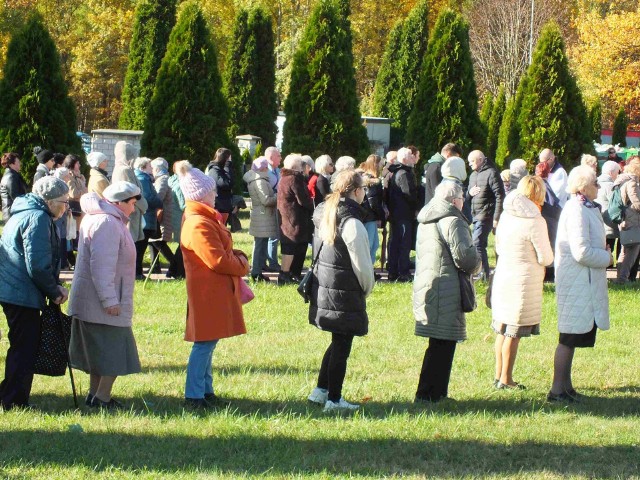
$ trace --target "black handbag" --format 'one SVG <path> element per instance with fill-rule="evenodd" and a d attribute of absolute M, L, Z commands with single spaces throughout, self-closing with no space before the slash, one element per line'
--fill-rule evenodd
<path fill-rule="evenodd" d="M 477 306 L 475 290 L 471 277 L 471 275 L 456 267 L 451 250 L 443 234 L 439 224 L 436 223 L 437 228 L 447 250 L 458 273 L 461 302 L 461 307 L 463 312 L 468 313 L 474 311 Z"/>
<path fill-rule="evenodd" d="M 67 368 L 69 359 L 68 353 L 71 331 L 71 318 L 62 312 L 60 306 L 52 303 L 46 306 L 42 312 L 41 317 L 42 322 L 40 343 L 35 362 L 34 369 L 35 374 L 50 376 L 63 376 Z"/>
<path fill-rule="evenodd" d="M 313 271 L 318 259 L 323 246 L 323 242 L 322 242 L 314 259 L 310 267 L 303 277 L 299 284 L 297 288 L 298 293 L 301 295 L 305 303 L 309 303 L 311 294 L 312 282 Z"/>

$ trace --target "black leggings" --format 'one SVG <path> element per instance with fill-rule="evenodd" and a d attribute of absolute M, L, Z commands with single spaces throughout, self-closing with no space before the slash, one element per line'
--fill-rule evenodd
<path fill-rule="evenodd" d="M 168 246 L 166 241 L 157 241 L 149 242 L 150 251 L 151 255 L 151 265 L 159 254 L 161 253 L 170 264 L 173 260 L 174 254 Z M 160 267 L 158 263 L 156 263 L 156 270 L 159 271 Z"/>
<path fill-rule="evenodd" d="M 342 388 L 344 379 L 346 374 L 347 362 L 351 349 L 354 336 L 345 334 L 332 333 L 332 341 L 325 353 L 322 361 L 317 384 L 318 388 L 328 389 L 328 399 L 334 402 L 338 402 L 342 396 Z"/>
<path fill-rule="evenodd" d="M 143 229 L 144 239 L 135 242 L 136 252 L 136 276 L 139 276 L 143 274 L 143 267 L 142 265 L 144 257 L 150 238 L 155 234 L 155 230 L 151 230 Z"/>
<path fill-rule="evenodd" d="M 425 354 L 416 394 L 416 398 L 431 401 L 438 401 L 448 396 L 448 387 L 453 360 L 457 341 L 435 339 L 437 338 L 430 338 L 428 347 Z"/>

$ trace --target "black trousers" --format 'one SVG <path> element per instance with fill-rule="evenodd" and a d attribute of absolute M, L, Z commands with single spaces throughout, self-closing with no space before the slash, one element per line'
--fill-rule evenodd
<path fill-rule="evenodd" d="M 135 242 L 136 252 L 136 276 L 143 275 L 143 269 L 142 265 L 144 257 L 147 247 L 149 243 L 149 239 L 155 234 L 155 230 L 151 230 L 143 229 L 144 239 Z"/>
<path fill-rule="evenodd" d="M 342 387 L 346 373 L 347 363 L 352 348 L 353 335 L 349 335 L 336 333 L 332 333 L 332 341 L 325 353 L 322 362 L 317 384 L 318 388 L 328 389 L 328 399 L 337 403 L 342 396 Z"/>
<path fill-rule="evenodd" d="M 290 275 L 297 277 L 301 277 L 301 273 L 304 266 L 304 263 L 308 246 L 308 242 L 303 242 L 296 245 L 294 256 L 290 269 Z"/>
<path fill-rule="evenodd" d="M 33 378 L 33 369 L 41 337 L 41 315 L 40 310 L 2 302 L 2 307 L 8 322 L 9 329 L 8 336 L 10 346 L 7 353 L 4 379 L 0 384 L 0 403 L 4 409 L 9 409 L 15 406 L 28 406 L 29 399 Z"/>
<path fill-rule="evenodd" d="M 156 258 L 161 253 L 170 264 L 173 259 L 174 255 L 168 245 L 166 241 L 155 241 L 149 242 L 151 257 L 151 263 L 152 265 Z M 158 263 L 156 263 L 156 270 L 159 274 L 160 268 Z"/>
<path fill-rule="evenodd" d="M 428 347 L 425 353 L 416 394 L 416 398 L 431 401 L 438 401 L 448 396 L 448 387 L 453 360 L 457 341 L 435 339 L 437 338 L 430 338 Z"/>
<path fill-rule="evenodd" d="M 181 279 L 185 278 L 185 273 L 184 262 L 182 252 L 180 245 L 178 245 L 171 261 L 170 262 L 169 267 L 167 271 L 167 276 L 173 278 L 177 279 Z"/>
<path fill-rule="evenodd" d="M 610 248 L 613 253 L 615 250 L 615 257 L 618 258 L 620 257 L 621 249 L 622 244 L 618 241 L 616 247 L 616 238 L 608 238 L 606 239 L 606 243 Z M 609 265 L 609 269 L 610 268 L 614 265 L 612 264 L 613 265 Z M 637 264 L 636 266 L 636 274 L 637 272 Z"/>

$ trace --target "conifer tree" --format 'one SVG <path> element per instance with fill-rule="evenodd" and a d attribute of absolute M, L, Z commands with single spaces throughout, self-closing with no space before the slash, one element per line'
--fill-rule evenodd
<path fill-rule="evenodd" d="M 376 82 L 374 94 L 374 110 L 376 115 L 392 118 L 391 144 L 398 147 L 403 141 L 406 134 L 407 122 L 418 88 L 422 67 L 428 44 L 428 5 L 427 0 L 420 0 L 410 12 L 406 19 L 397 23 L 390 35 L 381 66 Z"/>
<path fill-rule="evenodd" d="M 228 140 L 227 130 L 228 108 L 221 91 L 222 83 L 218 70 L 216 54 L 205 20 L 196 2 L 190 2 L 183 7 L 176 24 L 171 33 L 167 49 L 157 76 L 154 93 L 148 108 L 141 143 L 143 153 L 148 157 L 162 156 L 171 162 L 182 159 L 187 159 L 203 170 L 219 147 L 231 148 L 235 165 L 242 165 L 238 148 Z"/>
<path fill-rule="evenodd" d="M 621 107 L 618 112 L 614 120 L 612 136 L 612 145 L 619 145 L 622 147 L 627 147 L 626 137 L 628 125 L 628 121 L 627 116 L 623 107 Z"/>
<path fill-rule="evenodd" d="M 251 134 L 261 137 L 263 143 L 269 146 L 275 144 L 277 131 L 275 122 L 278 114 L 275 87 L 275 63 L 273 29 L 270 17 L 261 7 L 248 10 L 240 10 L 236 18 L 225 71 L 225 92 L 229 107 L 229 135 L 232 140 L 239 134 Z"/>
<path fill-rule="evenodd" d="M 286 121 L 284 127 L 284 138 L 283 151 L 288 152 L 300 152 L 314 156 L 326 153 L 333 155 L 350 155 L 357 158 L 364 156 L 370 151 L 366 131 L 362 124 L 358 104 L 351 46 L 351 34 L 349 20 L 339 16 L 339 6 L 335 0 L 320 0 L 313 11 L 293 60 L 289 95 L 285 103 Z"/>
<path fill-rule="evenodd" d="M 429 43 L 418 90 L 412 110 L 408 120 L 407 142 L 415 145 L 420 149 L 422 162 L 441 149 L 442 145 L 451 142 L 457 143 L 465 150 L 482 147 L 484 143 L 484 133 L 478 113 L 478 101 L 469 44 L 468 25 L 461 15 L 445 8 L 439 16 Z"/>
<path fill-rule="evenodd" d="M 597 100 L 592 106 L 589 112 L 589 120 L 591 127 L 592 135 L 592 139 L 594 142 L 601 143 L 602 121 L 602 112 L 601 101 Z"/>
<path fill-rule="evenodd" d="M 489 124 L 493 108 L 494 98 L 491 92 L 487 91 L 483 96 L 482 101 L 482 106 L 480 112 L 480 121 L 484 130 L 485 137 L 489 136 L 488 135 Z"/>
<path fill-rule="evenodd" d="M 143 128 L 146 115 L 146 110 L 152 97 L 157 73 L 165 53 L 170 33 L 175 23 L 176 9 L 176 0 L 142 0 L 136 8 L 132 37 L 129 50 L 129 59 L 122 96 L 123 109 L 119 121 L 120 128 L 126 129 L 139 130 Z"/>
<path fill-rule="evenodd" d="M 523 94 L 526 88 L 527 77 L 525 72 L 520 80 L 518 88 L 515 95 L 507 102 L 505 112 L 500 127 L 498 137 L 498 143 L 495 160 L 497 165 L 503 168 L 507 168 L 509 161 L 517 158 L 520 154 L 520 133 L 519 116 L 522 105 Z"/>
<path fill-rule="evenodd" d="M 520 133 L 520 149 L 523 157 L 531 168 L 535 163 L 539 152 L 544 148 L 551 148 L 559 159 L 566 167 L 577 164 L 582 154 L 593 150 L 591 142 L 591 128 L 589 124 L 586 108 L 576 82 L 569 69 L 564 43 L 559 27 L 552 21 L 544 27 L 538 41 L 531 65 L 528 70 L 526 88 L 523 95 L 522 108 L 519 115 Z"/>
<path fill-rule="evenodd" d="M 0 152 L 12 151 L 18 153 L 22 161 L 22 175 L 29 184 L 32 180 L 37 164 L 33 154 L 33 148 L 37 146 L 57 152 L 84 155 L 79 138 L 76 134 L 76 113 L 74 104 L 68 95 L 68 90 L 62 75 L 59 56 L 55 45 L 40 16 L 34 13 L 18 32 L 14 34 L 8 46 L 3 78 L 0 81 Z"/>
<path fill-rule="evenodd" d="M 505 89 L 502 85 L 499 90 L 498 95 L 495 100 L 489 122 L 487 133 L 487 144 L 485 153 L 490 159 L 495 160 L 497 151 L 499 132 L 502 121 L 505 113 L 506 105 L 506 94 Z"/>

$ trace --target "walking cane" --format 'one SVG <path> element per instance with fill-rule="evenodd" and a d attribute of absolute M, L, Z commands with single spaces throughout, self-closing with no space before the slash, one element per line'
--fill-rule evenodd
<path fill-rule="evenodd" d="M 146 288 L 146 285 L 151 275 L 158 260 L 160 256 L 159 252 L 158 252 L 151 265 L 149 270 L 149 274 L 145 277 L 145 279 L 143 283 L 143 290 L 147 289 Z"/>

